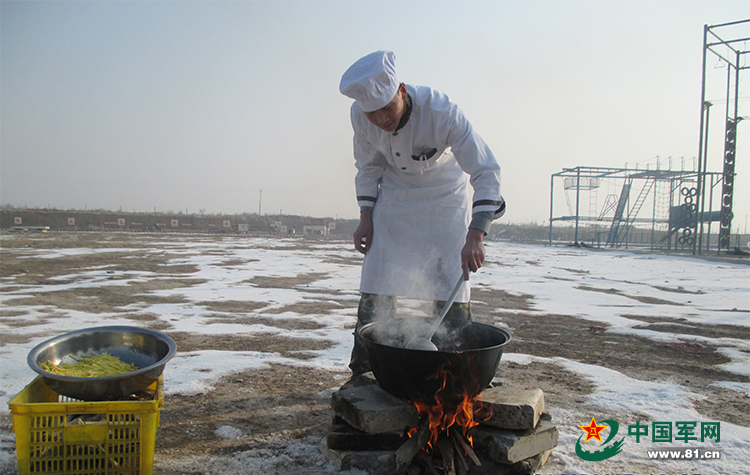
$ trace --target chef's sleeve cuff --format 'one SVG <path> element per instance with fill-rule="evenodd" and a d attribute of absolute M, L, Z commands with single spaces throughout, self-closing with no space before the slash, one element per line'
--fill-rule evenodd
<path fill-rule="evenodd" d="M 478 229 L 482 230 L 486 234 L 488 234 L 494 217 L 494 213 L 490 211 L 480 211 L 473 214 L 469 227 Z"/>
<path fill-rule="evenodd" d="M 377 197 L 364 195 L 357 195 L 357 201 L 361 211 L 372 211 L 377 200 Z"/>

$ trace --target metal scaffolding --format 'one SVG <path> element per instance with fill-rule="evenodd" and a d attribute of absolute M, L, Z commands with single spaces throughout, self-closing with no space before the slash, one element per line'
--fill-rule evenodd
<path fill-rule="evenodd" d="M 618 247 L 633 244 L 633 234 L 638 232 L 641 244 L 648 244 L 652 249 L 661 248 L 691 251 L 695 255 L 711 249 L 712 223 L 718 223 L 714 243 L 715 251 L 729 250 L 735 178 L 735 161 L 738 123 L 749 117 L 739 117 L 739 72 L 750 68 L 747 64 L 747 44 L 750 39 L 750 19 L 712 26 L 704 25 L 704 34 L 699 147 L 697 161 L 691 169 L 685 171 L 684 160 L 679 170 L 673 168 L 671 158 L 666 169 L 662 169 L 657 157 L 656 169 L 605 168 L 580 166 L 566 169 L 551 176 L 550 195 L 549 243 L 553 242 L 554 222 L 575 222 L 575 244 L 590 242 L 595 246 Z M 727 64 L 725 135 L 722 172 L 707 172 L 709 112 L 712 104 L 706 100 L 706 65 L 709 52 L 719 57 L 719 61 Z M 555 179 L 562 179 L 568 211 L 567 215 L 554 216 Z M 597 192 L 605 183 L 614 188 L 615 193 L 608 193 L 603 203 L 599 202 Z M 582 215 L 581 210 L 582 193 L 588 200 L 588 213 Z M 747 34 L 740 34 L 726 39 L 728 34 L 736 33 L 738 27 L 746 30 Z M 571 190 L 575 192 L 575 211 L 569 195 Z"/>
<path fill-rule="evenodd" d="M 707 165 L 708 121 L 711 103 L 706 100 L 706 69 L 708 52 L 712 53 L 727 64 L 725 138 L 723 168 L 723 185 L 721 199 L 721 212 L 718 251 L 730 249 L 730 234 L 733 215 L 732 209 L 734 192 L 735 162 L 737 131 L 737 124 L 745 118 L 738 115 L 740 71 L 750 68 L 746 63 L 746 55 L 750 52 L 747 48 L 747 43 L 750 39 L 750 33 L 727 39 L 723 38 L 725 30 L 729 34 L 739 26 L 746 27 L 750 26 L 750 19 L 704 27 L 701 96 L 701 110 L 697 182 L 693 229 L 697 238 L 693 240 L 693 254 L 700 254 L 702 249 L 703 223 L 701 216 L 705 214 Z M 720 52 L 718 47 L 723 47 L 726 51 Z"/>
<path fill-rule="evenodd" d="M 696 170 L 672 169 L 670 159 L 669 168 L 661 170 L 659 161 L 656 169 L 586 167 L 582 166 L 566 169 L 552 175 L 550 187 L 550 225 L 549 242 L 553 241 L 554 223 L 573 222 L 575 231 L 574 238 L 576 244 L 589 243 L 596 247 L 627 247 L 634 244 L 650 246 L 651 250 L 660 249 L 691 250 L 695 241 L 693 227 L 695 212 L 696 185 L 699 178 L 709 179 L 708 189 L 713 190 L 723 183 L 723 173 L 704 172 L 699 175 Z M 711 246 L 711 223 L 720 221 L 720 212 L 712 211 L 714 204 L 710 198 L 708 210 L 704 210 L 701 222 L 708 224 L 705 242 L 706 250 Z M 554 215 L 556 182 L 561 180 L 569 214 Z M 608 187 L 605 198 L 601 201 L 599 191 Z M 587 212 L 580 210 L 587 202 Z M 712 198 L 714 194 L 709 191 L 706 195 Z"/>

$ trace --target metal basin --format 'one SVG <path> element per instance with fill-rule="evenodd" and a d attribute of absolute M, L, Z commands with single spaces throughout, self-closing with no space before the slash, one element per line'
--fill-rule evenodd
<path fill-rule="evenodd" d="M 145 388 L 159 378 L 166 364 L 176 352 L 176 344 L 172 338 L 161 332 L 130 326 L 106 326 L 82 329 L 58 336 L 41 343 L 31 350 L 27 359 L 29 366 L 43 378 L 45 383 L 54 391 L 68 397 L 86 401 L 121 400 Z M 135 371 L 112 376 L 87 378 L 57 375 L 43 370 L 39 365 L 49 360 L 55 364 L 66 363 L 70 364 L 75 363 L 74 357 L 78 358 L 104 352 L 119 357 L 123 362 L 133 364 L 140 369 Z"/>
<path fill-rule="evenodd" d="M 446 331 L 438 334 L 433 340 L 438 347 L 438 352 L 404 348 L 409 337 L 404 334 L 403 329 L 413 325 L 406 319 L 395 318 L 368 324 L 358 329 L 356 333 L 363 340 L 373 373 L 381 387 L 392 394 L 407 400 L 428 404 L 445 403 L 460 403 L 465 397 L 474 398 L 492 381 L 502 356 L 503 348 L 511 339 L 510 333 L 505 330 L 481 323 L 461 321 L 443 322 Z"/>

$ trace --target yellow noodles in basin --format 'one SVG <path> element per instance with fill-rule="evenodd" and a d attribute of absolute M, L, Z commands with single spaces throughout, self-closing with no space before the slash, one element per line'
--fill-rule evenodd
<path fill-rule="evenodd" d="M 139 368 L 132 364 L 125 363 L 118 357 L 106 353 L 96 354 L 80 359 L 73 358 L 77 362 L 73 364 L 67 364 L 63 363 L 58 365 L 54 364 L 49 360 L 39 366 L 47 372 L 65 376 L 84 377 L 97 377 L 110 376 L 135 371 Z"/>

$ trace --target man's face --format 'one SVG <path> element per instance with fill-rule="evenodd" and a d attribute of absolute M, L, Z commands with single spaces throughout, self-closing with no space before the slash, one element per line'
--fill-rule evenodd
<path fill-rule="evenodd" d="M 373 124 L 387 132 L 394 132 L 396 129 L 405 111 L 406 105 L 405 101 L 406 95 L 406 87 L 402 82 L 394 98 L 389 104 L 382 108 L 371 112 L 365 112 L 366 118 Z"/>

